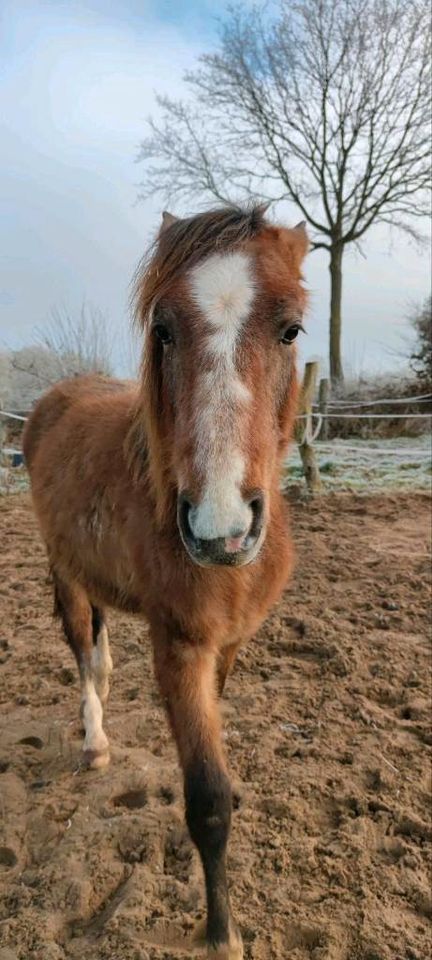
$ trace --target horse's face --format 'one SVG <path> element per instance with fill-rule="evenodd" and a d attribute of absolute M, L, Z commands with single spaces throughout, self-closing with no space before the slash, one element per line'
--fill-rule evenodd
<path fill-rule="evenodd" d="M 295 339 L 301 327 L 306 295 L 301 284 L 300 264 L 308 245 L 303 226 L 292 230 L 268 227 L 241 249 L 210 255 L 179 277 L 154 308 L 149 332 L 157 366 L 160 421 L 164 450 L 177 493 L 177 523 L 183 543 L 192 560 L 201 565 L 244 565 L 255 559 L 265 539 L 270 505 L 270 492 L 279 481 L 280 459 L 290 435 L 296 400 Z"/>

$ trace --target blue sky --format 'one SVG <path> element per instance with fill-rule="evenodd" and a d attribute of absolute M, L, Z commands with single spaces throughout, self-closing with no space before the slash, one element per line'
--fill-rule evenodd
<path fill-rule="evenodd" d="M 73 313 L 85 296 L 108 315 L 114 359 L 121 373 L 125 371 L 129 354 L 128 285 L 135 266 L 157 227 L 162 203 L 159 197 L 137 204 L 137 186 L 143 173 L 135 161 L 148 116 L 156 113 L 155 91 L 180 95 L 184 70 L 191 68 L 199 54 L 217 42 L 217 20 L 224 8 L 218 2 L 154 2 L 91 0 L 87 2 L 1 2 L 0 58 L 2 79 L 0 89 L 0 347 L 28 345 L 35 338 L 34 329 L 46 323 L 53 305 L 64 305 Z M 397 352 L 403 351 L 408 332 L 404 319 L 409 305 L 427 295 L 429 284 L 429 256 L 418 251 L 399 234 L 377 227 L 365 243 L 366 259 L 353 252 L 346 259 L 344 281 L 344 355 L 354 372 L 383 371 L 398 365 Z M 303 349 L 304 357 L 327 356 L 328 273 L 326 257 L 318 252 L 309 257 L 305 271 L 312 299 Z M 274 216 L 294 224 L 301 217 L 293 207 L 285 205 L 274 210 Z"/>

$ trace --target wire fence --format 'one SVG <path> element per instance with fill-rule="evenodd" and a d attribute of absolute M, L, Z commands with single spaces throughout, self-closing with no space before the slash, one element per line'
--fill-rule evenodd
<path fill-rule="evenodd" d="M 394 478 L 396 469 L 408 475 L 411 470 L 411 479 L 426 485 L 425 467 L 431 460 L 432 452 L 428 435 L 416 437 L 417 446 L 408 445 L 407 438 L 399 437 L 391 439 L 381 437 L 367 441 L 351 437 L 346 440 L 336 437 L 330 440 L 320 438 L 324 422 L 338 420 L 420 420 L 431 421 L 432 412 L 375 412 L 375 408 L 384 405 L 398 406 L 432 403 L 432 392 L 421 395 L 375 399 L 370 401 L 356 400 L 329 400 L 324 410 L 319 408 L 319 403 L 313 403 L 309 411 L 298 415 L 297 420 L 304 422 L 304 430 L 297 434 L 297 450 L 305 445 L 313 448 L 318 458 L 318 468 L 321 474 L 326 476 L 326 482 L 335 485 L 339 476 L 348 476 L 353 469 L 357 471 L 356 483 L 351 477 L 348 486 L 369 482 L 373 474 L 381 477 L 384 483 Z M 9 459 L 13 467 L 23 464 L 22 452 L 15 446 L 0 444 L 0 452 Z M 22 423 L 27 421 L 28 415 L 0 409 L 0 417 Z M 301 472 L 301 463 L 295 464 L 292 454 L 287 467 L 287 473 Z"/>
<path fill-rule="evenodd" d="M 291 478 L 304 476 L 310 495 L 317 493 L 322 487 L 370 489 L 375 487 L 416 485 L 425 488 L 430 486 L 431 443 L 429 430 L 421 428 L 430 426 L 432 397 L 431 392 L 399 397 L 378 397 L 368 400 L 357 398 L 330 398 L 330 382 L 325 378 L 318 381 L 318 362 L 311 361 L 306 364 L 300 398 L 300 418 L 304 426 L 296 429 L 297 448 L 293 449 L 285 467 L 285 480 L 288 484 Z M 314 393 L 318 393 L 318 402 L 314 402 Z M 404 423 L 403 432 L 396 425 Z M 415 440 L 408 436 L 414 431 Z M 427 411 L 423 404 L 429 404 Z"/>
<path fill-rule="evenodd" d="M 432 413 L 363 413 L 355 414 L 340 412 L 330 412 L 320 413 L 314 410 L 312 415 L 318 418 L 320 427 L 325 419 L 407 419 L 413 419 L 432 418 Z M 330 408 L 344 409 L 361 408 L 382 405 L 416 403 L 432 403 L 432 393 L 423 395 L 404 398 L 379 399 L 371 401 L 329 401 L 327 405 Z M 25 422 L 29 417 L 0 409 L 0 416 L 19 421 Z M 310 418 L 310 414 L 301 414 L 296 419 L 301 420 Z M 312 403 L 313 408 L 317 408 L 319 403 Z"/>
<path fill-rule="evenodd" d="M 0 409 L 0 416 L 2 416 L 6 418 L 8 418 L 19 421 L 26 422 L 28 418 L 28 416 L 24 416 L 12 413 L 12 412 L 5 411 Z"/>
<path fill-rule="evenodd" d="M 384 398 L 367 401 L 329 400 L 327 406 L 334 408 L 358 408 L 385 405 L 395 405 L 413 403 L 432 403 L 432 393 L 415 396 L 400 398 Z M 318 406 L 318 403 L 314 403 L 313 406 Z"/>

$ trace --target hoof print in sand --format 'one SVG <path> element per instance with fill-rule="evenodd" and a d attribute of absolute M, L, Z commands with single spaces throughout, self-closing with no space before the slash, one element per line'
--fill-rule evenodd
<path fill-rule="evenodd" d="M 13 868 L 18 863 L 18 859 L 15 853 L 12 848 L 5 846 L 0 846 L 0 869 L 5 870 Z"/>
<path fill-rule="evenodd" d="M 192 859 L 192 844 L 184 828 L 172 828 L 166 839 L 164 853 L 164 874 L 174 876 L 178 881 L 187 882 L 189 878 Z"/>
<path fill-rule="evenodd" d="M 147 805 L 147 789 L 143 786 L 125 792 L 116 796 L 113 801 L 115 807 L 124 807 L 130 810 L 134 810 L 141 809 Z"/>
<path fill-rule="evenodd" d="M 44 745 L 43 740 L 39 737 L 30 735 L 32 736 L 27 736 L 19 740 L 18 743 L 22 745 L 29 746 L 37 750 L 43 749 Z"/>

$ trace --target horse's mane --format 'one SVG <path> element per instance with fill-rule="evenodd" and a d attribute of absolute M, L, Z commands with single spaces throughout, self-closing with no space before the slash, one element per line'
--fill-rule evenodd
<path fill-rule="evenodd" d="M 266 224 L 264 217 L 267 206 L 262 204 L 242 208 L 235 206 L 228 206 L 207 211 L 188 218 L 176 219 L 167 227 L 161 231 L 156 240 L 137 268 L 133 282 L 132 301 L 136 320 L 140 326 L 144 326 L 151 308 L 163 295 L 169 285 L 179 273 L 193 266 L 211 253 L 229 250 L 256 236 Z"/>

